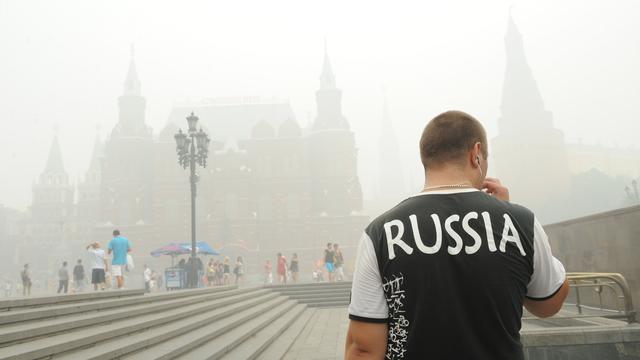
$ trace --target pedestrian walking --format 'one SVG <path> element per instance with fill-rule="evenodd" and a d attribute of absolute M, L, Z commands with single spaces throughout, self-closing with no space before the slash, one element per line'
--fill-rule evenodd
<path fill-rule="evenodd" d="M 5 297 L 9 297 L 11 296 L 12 284 L 10 281 L 11 280 L 6 279 L 5 282 L 4 287 Z"/>
<path fill-rule="evenodd" d="M 85 272 L 84 268 L 82 264 L 82 260 L 78 259 L 73 271 L 74 287 L 76 292 L 80 292 L 83 291 L 84 287 L 85 276 Z"/>
<path fill-rule="evenodd" d="M 111 276 L 115 277 L 118 289 L 124 289 L 124 269 L 127 264 L 127 255 L 131 250 L 129 240 L 121 235 L 119 230 L 115 229 L 113 232 L 113 237 L 108 245 L 108 253 L 112 254 L 111 269 Z"/>
<path fill-rule="evenodd" d="M 344 279 L 344 273 L 343 269 L 344 259 L 341 251 L 338 244 L 334 242 L 333 246 L 334 258 L 334 280 L 337 281 L 343 281 Z"/>
<path fill-rule="evenodd" d="M 25 264 L 23 269 L 21 272 L 22 288 L 23 296 L 30 296 L 32 284 L 31 273 L 29 269 L 29 263 Z"/>
<path fill-rule="evenodd" d="M 271 260 L 267 259 L 265 262 L 263 269 L 264 281 L 265 284 L 271 284 L 273 283 L 272 266 Z"/>
<path fill-rule="evenodd" d="M 278 280 L 281 285 L 286 285 L 287 279 L 287 264 L 285 256 L 280 253 L 278 253 L 277 268 Z"/>
<path fill-rule="evenodd" d="M 290 262 L 289 270 L 290 268 L 290 270 L 293 283 L 297 283 L 299 278 L 299 261 L 297 253 L 294 253 Z"/>
<path fill-rule="evenodd" d="M 243 260 L 241 256 L 238 256 L 237 259 L 236 263 L 234 267 L 235 283 L 235 285 L 237 285 L 243 280 L 244 270 Z"/>
<path fill-rule="evenodd" d="M 105 273 L 108 268 L 104 250 L 100 246 L 99 242 L 95 242 L 87 246 L 87 250 L 89 254 L 90 258 L 91 274 L 91 282 L 95 291 L 99 288 L 104 291 L 106 284 L 106 275 Z"/>
<path fill-rule="evenodd" d="M 214 262 L 212 258 L 207 265 L 206 273 L 207 283 L 209 287 L 211 287 L 215 285 L 216 279 L 216 267 Z"/>
<path fill-rule="evenodd" d="M 67 261 L 63 261 L 61 268 L 58 271 L 58 280 L 59 280 L 57 292 L 58 294 L 62 292 L 66 294 L 68 292 L 69 278 L 69 272 L 67 266 Z"/>
<path fill-rule="evenodd" d="M 159 289 L 158 283 L 158 279 L 159 275 L 155 270 L 152 270 L 151 273 L 150 277 L 149 288 L 150 292 L 153 292 L 155 288 L 156 289 Z"/>
<path fill-rule="evenodd" d="M 333 250 L 332 243 L 327 243 L 327 247 L 324 251 L 324 257 L 325 267 L 328 273 L 328 279 L 329 283 L 334 281 L 333 275 L 334 271 L 334 256 L 335 254 Z"/>
<path fill-rule="evenodd" d="M 145 292 L 150 294 L 151 288 L 152 272 L 150 268 L 145 264 L 144 265 L 144 269 L 143 274 L 145 286 Z"/>
<path fill-rule="evenodd" d="M 224 266 L 223 262 L 217 261 L 216 264 L 216 285 L 218 285 L 220 286 L 224 284 Z"/>
<path fill-rule="evenodd" d="M 223 266 L 223 285 L 229 285 L 230 283 L 230 261 L 229 257 L 225 257 L 224 259 Z"/>

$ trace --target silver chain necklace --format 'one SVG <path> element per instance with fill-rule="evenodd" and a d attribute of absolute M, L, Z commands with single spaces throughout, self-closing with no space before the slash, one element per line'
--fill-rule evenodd
<path fill-rule="evenodd" d="M 424 192 L 432 190 L 440 189 L 453 188 L 468 188 L 473 186 L 470 183 L 466 182 L 464 183 L 445 185 L 433 186 L 429 187 L 425 187 L 421 190 Z"/>

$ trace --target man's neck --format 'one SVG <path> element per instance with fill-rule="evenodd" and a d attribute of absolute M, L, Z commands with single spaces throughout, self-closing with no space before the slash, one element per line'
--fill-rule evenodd
<path fill-rule="evenodd" d="M 469 177 L 467 171 L 458 167 L 448 166 L 435 170 L 431 169 L 427 171 L 425 178 L 425 188 L 439 187 L 468 185 L 469 187 L 473 187 L 473 181 Z"/>

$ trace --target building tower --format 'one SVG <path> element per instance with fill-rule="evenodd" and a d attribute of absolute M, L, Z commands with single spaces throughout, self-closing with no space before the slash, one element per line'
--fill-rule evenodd
<path fill-rule="evenodd" d="M 399 154 L 398 142 L 389 111 L 386 91 L 383 95 L 383 101 L 381 123 L 378 151 L 379 151 L 379 164 L 378 173 L 379 185 L 377 198 L 395 202 L 400 201 L 405 194 L 405 187 L 402 164 Z"/>
<path fill-rule="evenodd" d="M 97 133 L 89 165 L 83 180 L 77 185 L 78 191 L 76 210 L 77 209 L 78 232 L 85 237 L 91 234 L 91 230 L 100 222 L 101 190 L 102 164 L 104 157 L 104 145 Z"/>
<path fill-rule="evenodd" d="M 316 93 L 317 109 L 317 116 L 312 126 L 312 131 L 309 135 L 309 148 L 312 179 L 312 209 L 315 213 L 331 216 L 345 216 L 362 209 L 362 194 L 357 172 L 357 152 L 354 136 L 346 119 L 342 114 L 341 101 L 341 90 L 336 87 L 335 76 L 333 72 L 325 44 L 324 60 L 320 80 L 320 87 Z"/>
<path fill-rule="evenodd" d="M 499 135 L 493 139 L 492 157 L 495 158 L 495 169 L 502 182 L 510 187 L 512 201 L 526 205 L 537 211 L 541 219 L 553 219 L 553 204 L 566 197 L 570 180 L 563 132 L 553 126 L 552 113 L 546 110 L 535 79 L 525 56 L 522 36 L 510 14 L 505 38 L 506 64 L 501 109 L 501 116 L 498 121 L 499 127 Z"/>
<path fill-rule="evenodd" d="M 73 221 L 74 189 L 69 181 L 69 177 L 64 167 L 57 135 L 55 136 L 52 143 L 45 168 L 38 180 L 33 186 L 33 199 L 31 209 L 31 226 L 30 233 L 33 240 L 31 245 L 47 247 L 53 247 L 60 246 L 65 240 L 65 234 Z"/>
<path fill-rule="evenodd" d="M 339 129 L 348 130 L 350 126 L 342 113 L 341 103 L 342 91 L 336 87 L 335 77 L 328 54 L 326 42 L 325 43 L 323 64 L 320 79 L 320 87 L 316 92 L 317 112 L 317 116 L 313 124 L 313 130 Z"/>
<path fill-rule="evenodd" d="M 101 222 L 120 227 L 149 224 L 153 218 L 152 210 L 153 150 L 152 129 L 145 124 L 145 99 L 141 93 L 141 85 L 137 72 L 132 49 L 130 64 L 124 85 L 123 94 L 118 98 L 119 112 L 119 120 L 105 144 L 105 157 L 102 170 L 101 195 Z"/>

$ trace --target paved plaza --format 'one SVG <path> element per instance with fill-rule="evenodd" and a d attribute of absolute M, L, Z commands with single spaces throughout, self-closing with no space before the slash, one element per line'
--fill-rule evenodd
<path fill-rule="evenodd" d="M 348 316 L 346 307 L 339 308 L 318 308 L 284 357 L 283 360 L 306 359 L 323 360 L 344 359 L 345 340 L 348 324 Z"/>

